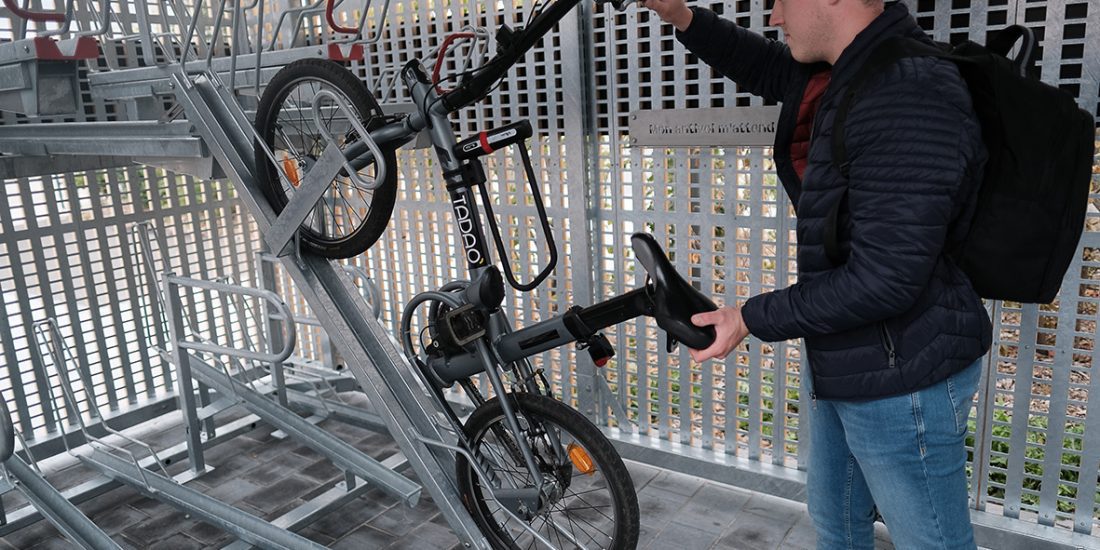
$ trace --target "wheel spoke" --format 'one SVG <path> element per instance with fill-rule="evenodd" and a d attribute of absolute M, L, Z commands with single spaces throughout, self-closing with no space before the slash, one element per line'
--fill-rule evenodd
<path fill-rule="evenodd" d="M 373 116 L 378 104 L 363 85 L 330 61 L 304 60 L 287 66 L 272 81 L 260 102 L 261 112 L 256 113 L 257 130 L 266 147 L 275 156 L 269 162 L 261 147 L 256 154 L 256 164 L 262 168 L 257 175 L 277 210 L 283 208 L 300 188 L 327 147 L 335 146 L 344 152 L 351 143 L 365 139 L 355 130 L 360 113 Z M 331 180 L 315 183 L 328 186 L 301 226 L 302 239 L 316 252 L 327 257 L 347 257 L 363 250 L 377 239 L 390 214 L 396 190 L 392 188 L 393 177 L 379 181 L 377 164 L 391 158 L 392 152 L 362 167 L 354 174 L 334 175 Z M 334 93 L 337 99 L 317 96 L 321 91 Z M 318 100 L 319 116 L 314 118 L 313 101 Z M 329 143 L 326 134 L 331 134 L 333 143 Z M 367 125 L 370 117 L 362 117 Z M 264 163 L 274 164 L 268 169 Z M 375 187 L 387 183 L 392 186 Z"/>
<path fill-rule="evenodd" d="M 575 431 L 573 426 L 546 413 L 535 412 L 520 399 L 517 411 L 530 421 L 526 423 L 538 436 L 526 431 L 523 439 L 529 442 L 537 464 L 547 482 L 570 485 L 559 498 L 544 504 L 536 516 L 526 523 L 530 530 L 514 531 L 515 523 L 503 504 L 493 499 L 480 484 L 473 484 L 473 499 L 482 501 L 478 508 L 485 523 L 480 523 L 505 541 L 505 547 L 520 548 L 539 548 L 543 546 L 533 532 L 559 548 L 606 548 L 616 545 L 621 537 L 629 537 L 638 527 L 623 524 L 624 519 L 631 517 L 626 509 L 619 509 L 617 503 L 623 502 L 617 486 L 630 487 L 629 478 L 620 480 L 622 469 L 612 469 L 605 454 L 594 453 L 591 432 Z M 503 481 L 520 477 L 533 479 L 524 462 L 517 463 L 507 442 L 512 435 L 504 425 L 503 415 L 496 403 L 498 416 L 480 419 L 471 437 L 471 443 L 486 459 L 487 465 Z M 565 450 L 571 442 L 581 446 L 593 458 L 599 476 L 580 474 Z"/>

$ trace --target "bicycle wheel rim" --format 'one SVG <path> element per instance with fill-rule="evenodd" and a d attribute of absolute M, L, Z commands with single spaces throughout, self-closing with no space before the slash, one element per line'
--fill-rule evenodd
<path fill-rule="evenodd" d="M 569 468 L 570 482 L 562 497 L 539 513 L 529 524 L 544 537 L 559 548 L 572 548 L 578 546 L 570 541 L 571 536 L 587 548 L 609 548 L 619 537 L 619 518 L 616 510 L 623 506 L 610 486 L 602 464 L 593 475 L 581 473 L 573 463 L 566 458 Z M 543 547 L 532 535 L 518 525 L 517 521 L 503 511 L 503 505 L 486 493 L 475 475 L 470 478 L 471 491 L 499 541 L 507 548 L 522 549 Z M 491 427 L 496 424 L 503 425 L 503 413 L 493 416 L 469 441 L 498 466 L 508 464 L 505 468 L 494 468 L 497 475 L 511 475 L 519 487 L 534 483 L 524 464 L 519 464 L 505 453 L 499 451 L 503 446 L 499 441 L 491 448 L 486 448 L 485 441 L 498 439 Z M 543 416 L 540 421 L 560 434 L 560 444 L 563 450 L 570 443 L 579 444 L 591 457 L 597 455 L 568 428 Z M 538 456 L 546 456 L 547 448 L 532 448 Z"/>
<path fill-rule="evenodd" d="M 277 170 L 281 191 L 282 206 L 288 203 L 297 190 L 306 180 L 310 168 L 322 154 L 327 143 L 314 121 L 312 105 L 317 93 L 322 90 L 330 91 L 343 99 L 356 117 L 364 118 L 356 102 L 338 87 L 320 77 L 305 75 L 292 80 L 285 85 L 276 102 L 277 107 L 270 134 L 265 137 L 282 169 Z M 377 189 L 366 189 L 357 184 L 344 171 L 333 180 L 301 226 L 311 239 L 319 241 L 337 243 L 352 239 L 366 223 L 372 209 Z M 353 141 L 356 134 L 351 123 L 330 99 L 322 98 L 322 123 L 336 140 L 336 146 L 343 148 Z M 376 184 L 377 168 L 373 162 L 356 172 L 369 184 Z"/>

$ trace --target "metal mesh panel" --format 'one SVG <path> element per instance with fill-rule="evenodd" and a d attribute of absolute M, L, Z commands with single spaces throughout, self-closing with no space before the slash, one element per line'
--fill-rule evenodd
<path fill-rule="evenodd" d="M 611 296 L 642 284 L 629 250 L 628 234 L 640 229 L 656 232 L 688 279 L 727 304 L 794 282 L 794 221 L 786 197 L 778 185 L 768 149 L 656 149 L 632 146 L 626 134 L 630 114 L 635 110 L 760 105 L 762 100 L 742 93 L 675 43 L 670 29 L 646 12 L 596 13 L 592 22 L 594 76 L 598 295 Z M 1058 302 L 1045 307 L 996 304 L 995 374 L 981 398 L 971 450 L 975 453 L 973 491 L 979 507 L 1004 508 L 1005 515 L 1092 532 L 1097 529 L 1094 498 L 1100 446 L 1090 435 L 1086 410 L 1096 326 L 1096 212 L 1093 207 L 1080 258 L 1071 269 Z M 684 444 L 794 466 L 800 458 L 798 413 L 808 397 L 800 392 L 801 353 L 797 342 L 772 346 L 751 340 L 725 361 L 693 365 L 685 352 L 669 356 L 652 325 L 637 320 L 616 333 L 620 361 L 608 374 L 613 387 L 642 432 Z M 1097 109 L 1097 56 L 1085 52 L 1100 42 L 1100 10 L 1085 2 L 940 2 L 906 1 L 922 26 L 940 41 L 986 40 L 989 33 L 1017 21 L 1035 29 L 1043 47 L 1039 59 L 1043 79 L 1075 94 L 1086 109 Z M 779 32 L 764 25 L 768 15 L 763 2 L 739 1 L 707 5 L 725 17 L 777 39 Z"/>
<path fill-rule="evenodd" d="M 735 86 L 698 61 L 675 42 L 670 27 L 645 11 L 624 13 L 598 12 L 593 19 L 596 119 L 598 135 L 597 202 L 600 297 L 610 297 L 643 284 L 628 247 L 629 234 L 642 230 L 655 232 L 687 279 L 728 305 L 754 294 L 786 285 L 793 280 L 793 223 L 787 199 L 778 183 L 768 148 L 731 148 L 657 149 L 632 146 L 625 136 L 631 112 L 635 110 L 761 105 L 760 99 L 735 90 Z M 799 395 L 799 346 L 786 343 L 743 348 L 724 363 L 693 364 L 684 349 L 670 356 L 652 323 L 638 320 L 614 337 L 620 359 L 608 373 L 609 381 L 640 430 L 691 445 L 796 466 L 798 413 L 806 396 Z M 711 6 L 743 25 L 761 29 L 766 18 L 758 3 L 738 2 Z"/>
<path fill-rule="evenodd" d="M 713 72 L 676 43 L 671 28 L 644 10 L 631 9 L 622 14 L 599 8 L 567 20 L 513 70 L 490 99 L 456 116 L 460 136 L 526 118 L 537 128 L 530 146 L 562 258 L 558 270 L 536 293 L 509 293 L 506 304 L 517 326 L 552 316 L 570 305 L 612 297 L 645 283 L 628 248 L 630 233 L 653 231 L 689 280 L 727 304 L 794 282 L 794 220 L 768 148 L 649 148 L 632 145 L 627 134 L 630 114 L 643 109 L 755 106 L 763 103 Z M 112 407 L 164 391 L 167 369 L 145 347 L 158 336 L 139 268 L 129 256 L 128 222 L 156 219 L 167 264 L 181 274 L 251 283 L 257 241 L 252 221 L 240 215 L 229 183 L 195 181 L 151 169 L 132 168 L 4 182 L 0 205 L 0 358 L 0 392 L 11 399 L 24 432 L 48 428 L 55 416 L 41 401 L 44 381 L 31 353 L 29 322 L 56 314 L 67 341 L 74 344 Z M 1092 373 L 1100 296 L 1100 176 L 1094 176 L 1093 203 L 1082 248 L 1055 304 L 1041 307 L 991 303 L 995 325 L 991 370 L 972 420 L 972 494 L 977 507 L 1085 533 L 1097 532 L 1097 472 L 1100 466 L 1100 415 L 1087 416 L 1088 395 L 1100 390 Z M 689 446 L 796 468 L 804 458 L 799 412 L 809 405 L 801 388 L 802 356 L 799 342 L 767 344 L 751 341 L 725 361 L 692 364 L 683 349 L 670 355 L 653 323 L 640 319 L 608 331 L 618 354 L 603 372 L 628 415 L 616 418 L 610 406 L 594 412 L 606 424 L 636 423 L 642 433 Z M 941 41 L 986 40 L 989 33 L 1012 23 L 1025 23 L 1040 35 L 1042 79 L 1074 93 L 1083 107 L 1100 114 L 1100 9 L 1092 1 L 954 0 L 905 0 L 922 26 Z M 357 260 L 382 288 L 384 321 L 395 328 L 403 305 L 419 292 L 465 277 L 453 220 L 436 162 L 428 151 L 401 151 L 398 204 L 385 237 L 367 254 Z M 412 0 L 394 4 L 379 43 L 351 67 L 375 93 L 397 103 L 409 100 L 400 84 L 390 92 L 396 70 L 410 59 L 423 57 L 448 33 L 466 26 L 516 25 L 528 17 L 533 3 L 487 4 Z M 512 267 L 526 280 L 546 261 L 524 177 L 515 158 L 503 151 L 485 161 L 490 189 Z M 570 348 L 541 355 L 537 363 L 550 371 L 558 394 L 579 405 L 587 400 L 582 379 L 592 366 Z M 730 0 L 706 5 L 740 24 L 778 39 L 764 0 Z M 208 298 L 196 296 L 196 317 L 205 329 L 231 331 Z M 109 120 L 118 107 L 94 101 L 84 86 L 84 110 L 69 120 Z M 116 66 L 138 66 L 141 50 L 132 41 L 106 45 Z M 315 357 L 322 353 L 319 331 L 303 328 L 304 354 Z M 323 23 L 314 15 L 297 43 L 320 43 Z M 298 311 L 306 311 L 285 280 L 279 288 Z M 454 74 L 465 51 L 461 49 L 446 62 L 443 74 Z M 351 4 L 337 17 L 348 24 L 359 14 Z M 0 40 L 14 26 L 0 13 Z M 3 124 L 27 122 L 25 117 L 2 113 Z M 132 17 L 123 23 L 129 33 L 138 29 Z M 268 16 L 264 28 L 270 36 L 276 23 Z"/>
<path fill-rule="evenodd" d="M 79 367 L 90 371 L 99 406 L 111 411 L 172 390 L 167 366 L 147 348 L 156 341 L 155 324 L 139 305 L 149 302 L 148 289 L 133 256 L 129 223 L 153 219 L 165 227 L 162 250 L 171 251 L 166 261 L 179 273 L 209 278 L 227 276 L 248 279 L 251 265 L 238 259 L 248 257 L 255 245 L 251 220 L 242 215 L 231 186 L 224 182 L 203 182 L 153 169 L 135 168 L 3 181 L 5 193 L 0 194 L 0 210 L 11 213 L 0 218 L 0 286 L 3 306 L 2 355 L 6 368 L 0 371 L 0 387 L 11 405 L 16 423 L 25 434 L 39 436 L 54 429 L 56 417 L 48 402 L 43 367 L 32 352 L 31 323 L 50 317 L 56 318 L 64 340 L 74 349 Z"/>

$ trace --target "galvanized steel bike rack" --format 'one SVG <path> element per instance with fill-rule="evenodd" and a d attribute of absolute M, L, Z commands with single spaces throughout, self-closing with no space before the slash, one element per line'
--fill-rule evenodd
<path fill-rule="evenodd" d="M 107 535 L 45 479 L 27 448 L 21 434 L 17 433 L 12 422 L 6 403 L 0 398 L 0 495 L 17 488 L 35 508 L 69 539 L 83 548 L 98 550 L 116 550 L 121 548 Z M 25 461 L 15 451 L 16 436 L 30 461 Z M 6 523 L 2 506 L 0 506 L 0 524 Z"/>
<path fill-rule="evenodd" d="M 165 462 L 154 449 L 137 439 L 110 428 L 98 409 L 92 381 L 85 371 L 76 373 L 79 386 L 74 386 L 71 374 L 75 362 L 70 348 L 64 342 L 54 321 L 49 319 L 35 324 L 35 333 L 40 351 L 44 350 L 50 356 L 62 393 L 60 402 L 50 389 L 50 399 L 59 403 L 57 408 L 70 410 L 69 421 L 78 428 L 73 434 L 80 443 L 71 447 L 65 437 L 69 453 L 91 468 L 117 481 L 125 483 L 144 495 L 169 504 L 205 522 L 219 527 L 243 540 L 266 548 L 295 549 L 320 549 L 324 547 L 181 484 L 195 476 L 192 470 L 175 477 L 170 476 L 164 466 Z M 141 461 L 135 453 L 119 444 L 119 440 L 144 450 L 149 455 Z M 92 427 L 107 431 L 105 436 L 94 435 Z M 84 419 L 85 413 L 96 424 L 90 425 Z M 79 390 L 86 397 L 81 402 L 76 396 Z"/>

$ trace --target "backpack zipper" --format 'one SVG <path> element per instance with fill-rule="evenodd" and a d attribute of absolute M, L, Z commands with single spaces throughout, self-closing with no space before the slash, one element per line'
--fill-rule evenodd
<path fill-rule="evenodd" d="M 880 325 L 880 333 L 883 345 L 887 353 L 889 368 L 893 370 L 896 366 L 896 356 L 894 343 L 889 333 L 886 322 L 882 322 Z"/>

